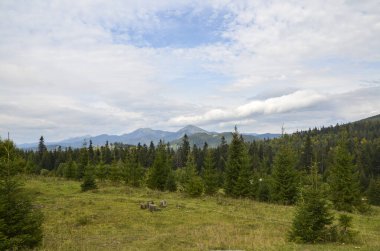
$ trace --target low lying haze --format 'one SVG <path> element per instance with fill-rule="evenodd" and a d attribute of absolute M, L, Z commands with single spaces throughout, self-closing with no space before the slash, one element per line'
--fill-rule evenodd
<path fill-rule="evenodd" d="M 241 132 L 280 133 L 283 122 L 287 132 L 318 126 L 347 122 L 380 114 L 380 1 L 239 1 L 193 1 L 132 1 L 124 0 L 106 1 L 88 0 L 66 1 L 35 1 L 1 0 L 0 5 L 0 136 L 4 138 L 9 130 L 16 143 L 35 142 L 42 134 L 48 142 L 81 135 L 120 134 L 142 127 L 166 130 L 176 130 L 188 124 L 193 124 L 211 131 L 232 131 L 235 123 Z"/>

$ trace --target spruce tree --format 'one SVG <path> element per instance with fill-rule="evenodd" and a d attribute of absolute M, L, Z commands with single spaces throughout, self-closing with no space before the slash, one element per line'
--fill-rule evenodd
<path fill-rule="evenodd" d="M 90 138 L 88 149 L 88 160 L 91 165 L 95 164 L 94 157 L 95 155 L 92 141 Z"/>
<path fill-rule="evenodd" d="M 50 170 L 52 169 L 51 166 L 49 152 L 48 154 L 47 148 L 44 141 L 44 137 L 42 136 L 41 135 L 38 146 L 38 151 L 37 160 L 38 168 L 35 173 L 39 173 L 41 169 L 46 169 Z"/>
<path fill-rule="evenodd" d="M 282 145 L 276 155 L 274 160 L 273 169 L 272 180 L 273 178 L 271 196 L 273 201 L 283 204 L 294 204 L 296 200 L 297 195 L 298 181 L 298 175 L 295 169 L 296 161 L 295 156 L 291 148 L 286 145 Z"/>
<path fill-rule="evenodd" d="M 83 182 L 81 185 L 81 190 L 84 192 L 90 190 L 97 189 L 97 186 L 95 180 L 94 170 L 93 166 L 89 165 L 88 164 L 85 168 L 84 173 Z"/>
<path fill-rule="evenodd" d="M 301 170 L 305 170 L 308 174 L 310 172 L 311 164 L 312 166 L 313 156 L 313 150 L 311 141 L 310 132 L 307 135 L 304 146 L 303 151 L 301 157 L 300 166 L 301 164 Z"/>
<path fill-rule="evenodd" d="M 147 183 L 148 187 L 152 189 L 165 190 L 165 186 L 169 172 L 170 172 L 170 166 L 169 166 L 167 153 L 165 147 L 165 145 L 160 140 L 160 143 L 157 148 L 155 158 L 153 164 L 153 165 L 150 169 L 148 175 Z"/>
<path fill-rule="evenodd" d="M 123 177 L 122 176 L 124 163 L 120 160 L 117 162 L 112 163 L 111 168 L 110 166 L 110 171 L 109 178 L 111 182 L 116 183 L 120 182 L 121 181 Z"/>
<path fill-rule="evenodd" d="M 38 148 L 38 152 L 39 160 L 42 160 L 43 153 L 47 151 L 47 148 L 44 141 L 44 137 L 42 135 L 39 140 Z"/>
<path fill-rule="evenodd" d="M 238 132 L 235 126 L 235 130 L 232 134 L 232 141 L 228 149 L 228 157 L 226 166 L 225 179 L 225 190 L 226 194 L 232 196 L 236 196 L 240 195 L 242 186 L 241 186 L 244 182 L 241 178 L 239 181 L 239 187 L 237 187 L 239 176 L 242 178 L 240 174 L 241 170 L 246 173 L 246 165 L 250 163 L 247 162 L 245 149 L 244 143 Z"/>
<path fill-rule="evenodd" d="M 311 172 L 312 184 L 302 189 L 302 192 L 297 204 L 296 211 L 292 226 L 289 235 L 289 239 L 292 241 L 308 243 L 322 242 L 327 241 L 331 238 L 332 231 L 335 230 L 331 226 L 333 222 L 333 217 L 318 180 L 318 175 L 316 166 L 314 166 Z"/>
<path fill-rule="evenodd" d="M 217 191 L 218 187 L 218 176 L 217 171 L 215 167 L 215 163 L 213 157 L 211 149 L 206 150 L 206 155 L 204 159 L 203 178 L 204 183 L 205 187 L 205 193 L 209 195 L 213 194 Z"/>
<path fill-rule="evenodd" d="M 144 170 L 140 163 L 138 158 L 137 149 L 135 148 L 131 148 L 127 153 L 125 161 L 124 177 L 126 184 L 128 184 L 132 186 L 137 187 L 141 185 L 143 177 L 144 177 Z"/>
<path fill-rule="evenodd" d="M 18 172 L 16 167 L 19 157 L 16 152 L 14 144 L 9 140 L 2 142 L 0 139 L 0 250 L 18 250 L 31 249 L 37 247 L 41 244 L 43 238 L 41 224 L 42 226 L 42 213 L 37 209 L 33 207 L 31 199 L 26 195 L 22 186 L 17 179 Z"/>
<path fill-rule="evenodd" d="M 180 147 L 178 151 L 179 155 L 179 164 L 178 162 L 179 167 L 183 167 L 186 165 L 187 161 L 187 159 L 191 150 L 190 148 L 190 144 L 189 139 L 187 135 L 188 134 L 185 134 L 182 139 L 182 142 Z"/>
<path fill-rule="evenodd" d="M 235 196 L 248 197 L 252 196 L 253 194 L 253 188 L 252 184 L 253 172 L 251 169 L 250 162 L 247 149 L 242 138 L 242 136 L 240 139 L 241 143 L 240 164 L 239 173 L 237 181 L 235 186 L 233 192 Z"/>
<path fill-rule="evenodd" d="M 196 168 L 196 166 L 193 155 L 190 152 L 189 154 L 185 168 L 185 176 L 186 180 L 184 185 L 184 189 L 187 194 L 194 197 L 202 195 L 202 194 L 204 190 L 204 185 L 202 180 L 197 173 Z"/>
<path fill-rule="evenodd" d="M 335 209 L 342 211 L 352 212 L 355 207 L 360 207 L 361 201 L 360 195 L 359 180 L 359 176 L 357 168 L 353 161 L 353 156 L 349 152 L 344 142 L 340 142 L 340 144 L 334 149 L 333 154 L 332 162 L 330 166 L 329 173 L 328 181 L 330 186 L 330 197 Z"/>
<path fill-rule="evenodd" d="M 153 142 L 154 141 L 151 141 L 148 149 L 147 160 L 147 167 L 151 167 L 153 164 L 155 156 L 155 146 Z"/>
<path fill-rule="evenodd" d="M 107 140 L 106 143 L 104 147 L 102 147 L 102 161 L 106 164 L 111 164 L 112 162 L 112 155 L 111 150 L 109 144 L 109 143 Z"/>

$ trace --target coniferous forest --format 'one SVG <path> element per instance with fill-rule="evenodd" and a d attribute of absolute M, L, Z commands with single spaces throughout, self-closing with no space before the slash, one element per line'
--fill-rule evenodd
<path fill-rule="evenodd" d="M 0 228 L 2 244 L 1 249 L 38 246 L 42 239 L 41 225 L 43 217 L 38 209 L 32 207 L 31 199 L 22 193 L 22 184 L 17 180 L 18 175 L 37 176 L 50 176 L 79 181 L 83 192 L 97 189 L 97 183 L 105 183 L 163 191 L 178 192 L 190 197 L 209 196 L 223 196 L 241 199 L 247 198 L 257 201 L 282 205 L 296 205 L 296 211 L 291 228 L 288 231 L 288 240 L 302 243 L 327 242 L 354 242 L 356 233 L 352 229 L 352 217 L 345 213 L 370 214 L 372 205 L 380 205 L 380 120 L 378 116 L 356 122 L 288 134 L 275 139 L 244 142 L 243 138 L 236 127 L 232 134 L 232 142 L 228 145 L 223 137 L 218 147 L 212 149 L 205 143 L 203 147 L 191 146 L 186 135 L 182 138 L 182 144 L 176 150 L 161 140 L 159 144 L 141 145 L 109 144 L 99 147 L 94 147 L 91 142 L 78 149 L 71 148 L 48 150 L 41 135 L 37 151 L 18 150 L 10 140 L 1 140 L 1 197 L 2 205 L 0 209 L 1 223 Z M 331 210 L 341 212 L 335 220 Z"/>
<path fill-rule="evenodd" d="M 48 151 L 41 135 L 37 151 L 17 151 L 23 163 L 22 173 L 62 177 L 68 179 L 83 180 L 88 172 L 100 181 L 120 182 L 132 186 L 147 186 L 152 189 L 186 191 L 187 185 L 195 179 L 201 178 L 198 185 L 202 186 L 202 192 L 212 194 L 222 187 L 226 194 L 233 197 L 246 197 L 262 201 L 275 202 L 283 204 L 294 204 L 300 187 L 308 182 L 306 178 L 311 174 L 311 170 L 314 166 L 323 183 L 329 184 L 330 190 L 342 191 L 342 187 L 349 184 L 340 184 L 341 177 L 350 177 L 351 184 L 349 190 L 358 198 L 368 194 L 371 205 L 380 203 L 370 194 L 375 187 L 380 174 L 380 117 L 375 117 L 348 124 L 312 129 L 285 135 L 275 139 L 244 142 L 236 127 L 233 133 L 233 141 L 228 145 L 223 137 L 218 147 L 212 149 L 205 143 L 203 147 L 191 146 L 186 135 L 182 138 L 182 144 L 176 149 L 161 141 L 156 146 L 152 142 L 149 146 L 139 144 L 135 146 L 115 143 L 97 147 L 93 146 L 91 140 L 81 148 L 75 149 L 58 147 L 53 150 Z M 336 208 L 348 211 L 355 210 L 350 206 L 338 205 L 342 196 L 338 194 L 331 194 Z M 348 205 L 361 204 L 352 197 Z"/>

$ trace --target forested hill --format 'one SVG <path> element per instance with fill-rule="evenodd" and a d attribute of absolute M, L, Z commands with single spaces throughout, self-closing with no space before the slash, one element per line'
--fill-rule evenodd
<path fill-rule="evenodd" d="M 319 129 L 313 129 L 312 132 L 313 135 L 319 134 L 319 135 L 335 133 L 338 133 L 342 131 L 346 131 L 349 135 L 350 138 L 363 138 L 371 140 L 380 137 L 380 114 L 375 116 L 371 117 L 354 122 L 349 123 L 345 124 L 327 127 L 323 127 Z M 306 131 L 300 133 L 310 133 Z"/>
<path fill-rule="evenodd" d="M 310 166 L 314 163 L 318 166 L 321 173 L 328 177 L 328 168 L 331 164 L 334 153 L 334 149 L 337 145 L 342 144 L 346 146 L 353 158 L 354 163 L 357 165 L 360 177 L 360 182 L 363 190 L 367 188 L 372 177 L 380 176 L 380 115 L 345 124 L 332 126 L 328 127 L 316 128 L 305 131 L 298 132 L 265 142 L 266 147 L 270 147 L 274 154 L 277 148 L 282 144 L 289 144 L 298 155 L 298 168 L 301 169 Z"/>

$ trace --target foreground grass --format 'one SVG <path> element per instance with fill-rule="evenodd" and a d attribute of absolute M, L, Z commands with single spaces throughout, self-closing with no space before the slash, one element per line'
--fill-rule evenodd
<path fill-rule="evenodd" d="M 201 250 L 224 249 L 259 250 L 380 250 L 380 209 L 375 207 L 373 215 L 367 216 L 353 214 L 354 229 L 360 231 L 357 244 L 331 244 L 303 245 L 287 242 L 286 234 L 290 227 L 294 211 L 293 207 L 261 203 L 251 200 L 210 197 L 198 198 L 188 198 L 179 193 L 170 193 L 154 191 L 142 188 L 138 189 L 121 186 L 113 186 L 102 183 L 96 192 L 80 192 L 80 182 L 45 177 L 28 178 L 25 182 L 26 187 L 38 196 L 36 204 L 40 205 L 45 217 L 43 228 L 44 238 L 41 250 Z M 152 213 L 139 208 L 139 203 L 149 200 L 154 200 L 157 204 L 161 198 L 168 201 L 168 207 L 159 212 Z"/>

